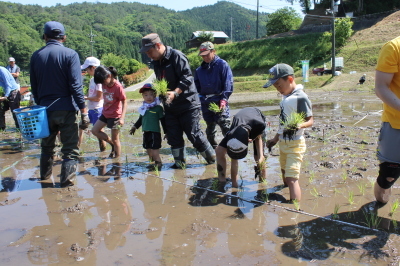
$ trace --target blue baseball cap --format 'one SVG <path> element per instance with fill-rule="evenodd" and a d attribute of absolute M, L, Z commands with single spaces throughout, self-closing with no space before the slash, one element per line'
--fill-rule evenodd
<path fill-rule="evenodd" d="M 48 21 L 50 22 L 46 22 L 44 26 L 44 34 L 49 38 L 57 38 L 61 37 L 65 35 L 65 29 L 63 25 L 59 22 L 55 21 Z"/>

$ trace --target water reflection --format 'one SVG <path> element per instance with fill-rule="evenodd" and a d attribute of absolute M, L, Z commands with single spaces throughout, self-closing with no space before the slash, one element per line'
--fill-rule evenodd
<path fill-rule="evenodd" d="M 42 189 L 42 198 L 46 205 L 49 224 L 36 226 L 31 229 L 17 241 L 13 243 L 14 247 L 20 245 L 26 242 L 30 243 L 29 248 L 27 252 L 27 256 L 30 262 L 34 264 L 70 263 L 75 260 L 79 258 L 71 256 L 71 247 L 75 244 L 83 246 L 87 245 L 87 239 L 85 235 L 86 231 L 86 226 L 84 218 L 87 213 L 87 207 L 80 201 L 82 200 L 78 195 L 76 190 L 63 190 L 55 189 L 52 183 L 41 183 Z M 88 262 L 93 262 L 96 257 L 87 255 L 85 258 Z"/>
<path fill-rule="evenodd" d="M 110 167 L 103 165 L 97 166 L 98 172 L 98 176 L 85 176 L 86 182 L 93 187 L 93 197 L 92 202 L 95 205 L 91 207 L 96 209 L 98 214 L 101 219 L 101 221 L 95 229 L 91 229 L 91 234 L 95 237 L 92 237 L 95 242 L 100 242 L 101 239 L 104 238 L 105 245 L 108 250 L 112 250 L 125 245 L 126 239 L 125 234 L 129 232 L 133 215 L 132 214 L 132 210 L 128 200 L 124 183 L 121 178 L 122 164 L 117 162 L 110 165 Z M 90 247 L 88 248 L 95 249 Z"/>
<path fill-rule="evenodd" d="M 198 207 L 202 207 L 213 206 L 219 204 L 224 204 L 229 206 L 236 207 L 231 214 L 227 217 L 229 220 L 226 229 L 228 238 L 227 245 L 230 252 L 235 257 L 239 258 L 250 254 L 255 257 L 262 256 L 265 254 L 264 240 L 263 236 L 264 228 L 266 224 L 266 217 L 262 208 L 256 208 L 262 205 L 258 200 L 259 191 L 266 191 L 260 188 L 253 196 L 255 200 L 247 199 L 245 194 L 253 194 L 240 190 L 233 191 L 228 194 L 221 194 L 209 190 L 215 190 L 224 193 L 227 188 L 223 186 L 218 182 L 218 178 L 199 179 L 196 184 L 197 187 L 192 188 L 193 195 L 189 198 L 189 204 Z M 208 189 L 198 188 L 203 187 Z M 262 187 L 261 183 L 259 186 Z"/>
<path fill-rule="evenodd" d="M 382 231 L 375 231 L 342 224 L 320 218 L 300 223 L 294 225 L 278 227 L 275 233 L 279 237 L 292 239 L 281 246 L 282 251 L 286 256 L 308 260 L 325 260 L 329 258 L 333 252 L 352 250 L 356 250 L 362 248 L 365 250 L 363 256 L 370 256 L 375 258 L 379 258 L 386 255 L 382 249 L 385 245 L 389 237 L 390 233 L 400 234 L 399 221 L 391 220 L 377 215 L 377 209 L 374 202 L 364 205 L 356 211 L 339 213 L 337 217 L 338 220 L 367 227 L 380 229 Z M 361 244 L 353 243 L 348 240 L 353 239 L 361 239 L 366 236 L 377 236 L 374 238 Z"/>

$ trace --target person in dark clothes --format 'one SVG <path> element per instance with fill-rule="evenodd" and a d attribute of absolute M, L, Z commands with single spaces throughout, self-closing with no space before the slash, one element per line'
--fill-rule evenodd
<path fill-rule="evenodd" d="M 163 44 L 157 33 L 152 33 L 142 37 L 142 47 L 140 52 L 145 54 L 153 60 L 155 75 L 158 80 L 165 79 L 168 83 L 168 89 L 167 96 L 162 98 L 165 113 L 166 125 L 168 140 L 175 162 L 173 168 L 181 168 L 185 163 L 185 143 L 183 137 L 184 132 L 189 140 L 197 151 L 204 157 L 208 164 L 215 163 L 215 152 L 213 148 L 207 140 L 200 128 L 200 101 L 195 87 L 192 73 L 186 56 L 181 52 Z"/>
<path fill-rule="evenodd" d="M 216 149 L 217 167 L 219 182 L 226 182 L 226 173 L 227 163 L 225 155 L 227 154 L 231 159 L 231 178 L 233 187 L 238 187 L 238 160 L 247 156 L 249 142 L 253 142 L 254 152 L 254 158 L 257 164 L 255 168 L 259 173 L 260 181 L 266 180 L 266 158 L 264 157 L 263 142 L 264 137 L 263 136 L 266 126 L 265 116 L 261 112 L 259 109 L 252 107 L 248 107 L 239 111 L 233 118 L 230 130 L 219 144 Z"/>
<path fill-rule="evenodd" d="M 228 100 L 233 91 L 233 77 L 231 69 L 227 62 L 215 54 L 215 49 L 213 43 L 209 42 L 205 42 L 201 44 L 199 54 L 203 59 L 201 66 L 196 69 L 195 84 L 200 97 L 202 113 L 207 125 L 206 132 L 207 138 L 212 146 L 216 148 L 218 144 L 215 139 L 216 131 L 217 133 L 216 126 L 218 123 L 224 137 L 229 130 L 230 125 L 229 114 L 229 109 Z M 220 112 L 215 113 L 209 109 L 211 102 L 219 106 Z"/>
<path fill-rule="evenodd" d="M 90 122 L 85 104 L 82 86 L 82 81 L 79 55 L 73 50 L 62 45 L 66 38 L 64 26 L 60 23 L 55 21 L 49 21 L 44 26 L 44 31 L 43 38 L 46 42 L 46 45 L 33 53 L 30 62 L 30 78 L 32 93 L 37 104 L 43 106 L 47 106 L 47 113 L 49 126 L 50 136 L 42 139 L 41 143 L 40 176 L 42 180 L 49 179 L 52 174 L 53 159 L 56 137 L 59 131 L 62 145 L 61 151 L 63 160 L 61 168 L 60 182 L 62 187 L 74 185 L 76 175 L 77 161 L 79 155 L 78 140 L 78 123 L 77 116 L 79 109 L 81 113 L 81 128 L 84 129 L 88 127 Z"/>

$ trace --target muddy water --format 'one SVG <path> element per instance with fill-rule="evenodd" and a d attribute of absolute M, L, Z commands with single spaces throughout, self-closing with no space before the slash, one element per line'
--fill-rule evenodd
<path fill-rule="evenodd" d="M 398 264 L 400 213 L 391 213 L 391 206 L 400 193 L 396 183 L 390 203 L 375 212 L 372 184 L 378 172 L 375 153 L 381 106 L 375 95 L 364 92 L 322 93 L 309 93 L 314 105 L 315 125 L 307 132 L 307 149 L 300 180 L 303 196 L 300 206 L 284 203 L 289 195 L 287 187 L 282 189 L 277 147 L 268 157 L 268 182 L 260 184 L 254 178 L 254 162 L 250 155 L 240 162 L 241 189 L 232 189 L 229 184 L 223 188 L 217 186 L 215 165 L 206 165 L 189 146 L 188 167 L 183 170 L 171 170 L 172 159 L 168 148 L 162 149 L 163 169 L 157 173 L 146 168 L 149 162 L 141 145 L 141 135 L 129 136 L 127 126 L 122 130 L 123 156 L 120 160 L 106 158 L 108 153 L 97 152 L 97 143 L 92 136 L 86 135 L 79 167 L 76 186 L 68 189 L 59 188 L 60 160 L 55 164 L 53 182 L 40 183 L 37 179 L 40 148 L 37 142 L 20 144 L 16 134 L 9 131 L 1 135 L 0 151 L 1 179 L 0 206 L 0 265 L 67 265 L 71 264 L 94 265 L 278 265 L 315 265 Z M 276 130 L 279 98 L 273 94 L 268 101 L 232 104 L 233 113 L 245 106 L 258 106 L 267 116 L 271 125 L 269 136 L 273 136 Z M 131 114 L 126 120 L 136 120 L 137 116 Z"/>

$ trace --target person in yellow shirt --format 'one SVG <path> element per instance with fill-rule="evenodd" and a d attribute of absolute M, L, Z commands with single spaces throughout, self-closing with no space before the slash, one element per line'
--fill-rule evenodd
<path fill-rule="evenodd" d="M 376 68 L 375 79 L 375 93 L 383 102 L 382 125 L 378 140 L 377 156 L 380 162 L 379 167 L 379 174 L 375 183 L 374 192 L 377 203 L 384 204 L 388 202 L 391 192 L 391 188 L 400 175 L 400 155 L 399 151 L 400 145 L 400 36 L 384 44 L 380 51 Z"/>

